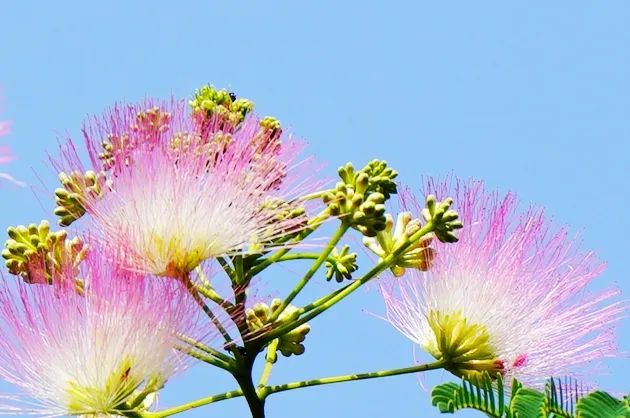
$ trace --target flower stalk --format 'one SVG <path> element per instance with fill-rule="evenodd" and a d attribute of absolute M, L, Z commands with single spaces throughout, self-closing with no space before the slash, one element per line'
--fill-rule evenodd
<path fill-rule="evenodd" d="M 273 394 L 288 391 L 310 387 L 355 381 L 396 376 L 401 375 L 424 372 L 443 368 L 445 364 L 442 360 L 431 363 L 421 364 L 403 368 L 362 373 L 344 375 L 299 381 L 278 385 L 269 386 L 263 385 L 258 392 L 261 400 Z M 237 397 L 244 396 L 243 391 L 240 389 L 200 399 L 195 401 L 162 411 L 143 413 L 142 418 L 163 418 L 213 403 Z"/>

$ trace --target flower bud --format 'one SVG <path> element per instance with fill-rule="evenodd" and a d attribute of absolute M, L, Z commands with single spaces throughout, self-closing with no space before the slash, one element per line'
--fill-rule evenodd
<path fill-rule="evenodd" d="M 332 251 L 325 264 L 327 270 L 326 273 L 326 280 L 330 281 L 334 276 L 336 281 L 340 283 L 345 279 L 352 280 L 352 273 L 358 269 L 358 266 L 356 262 L 357 258 L 357 253 L 349 253 L 350 246 L 344 245 L 339 252 L 335 247 Z"/>
<path fill-rule="evenodd" d="M 44 220 L 38 225 L 33 224 L 28 226 L 9 227 L 7 231 L 10 238 L 6 241 L 2 256 L 5 260 L 5 264 L 11 274 L 18 275 L 27 283 L 50 284 L 55 276 L 68 270 L 76 277 L 79 264 L 86 257 L 88 248 L 78 236 L 68 241 L 66 231 L 50 232 L 50 224 Z"/>
<path fill-rule="evenodd" d="M 278 345 L 277 349 L 283 356 L 288 357 L 292 355 L 302 355 L 305 351 L 305 347 L 303 343 L 307 335 L 310 331 L 310 326 L 307 324 L 303 324 L 278 337 Z M 246 320 L 249 328 L 252 332 L 257 330 L 268 324 L 273 312 L 279 308 L 282 304 L 281 299 L 273 299 L 270 306 L 264 303 L 258 303 L 251 308 L 246 310 Z M 295 306 L 289 305 L 284 310 L 275 323 L 279 325 L 287 324 L 297 319 L 299 315 L 299 311 Z"/>
<path fill-rule="evenodd" d="M 193 98 L 189 103 L 194 114 L 203 121 L 207 121 L 212 119 L 216 119 L 217 126 L 221 126 L 225 132 L 233 132 L 253 109 L 255 105 L 250 100 L 242 98 L 237 99 L 235 94 L 224 89 L 219 90 L 210 85 L 205 85 L 195 91 Z"/>
<path fill-rule="evenodd" d="M 346 164 L 338 169 L 338 173 L 342 181 L 337 183 L 335 189 L 329 191 L 323 195 L 323 202 L 328 205 L 329 211 L 332 216 L 339 216 L 364 235 L 370 237 L 374 236 L 385 228 L 385 210 L 384 201 L 397 191 L 395 185 L 392 180 L 397 174 L 386 166 L 385 162 L 374 160 L 361 170 L 356 171 L 351 163 Z"/>
<path fill-rule="evenodd" d="M 453 202 L 453 198 L 448 198 L 438 204 L 434 195 L 429 195 L 426 199 L 426 208 L 422 210 L 422 214 L 425 220 L 433 223 L 433 231 L 435 235 L 440 241 L 448 243 L 453 243 L 458 241 L 458 239 L 454 232 L 454 231 L 463 227 L 462 221 L 459 221 L 457 212 L 449 209 Z"/>
<path fill-rule="evenodd" d="M 57 206 L 54 210 L 54 214 L 59 217 L 58 222 L 60 226 L 68 226 L 85 214 L 87 202 L 92 199 L 99 199 L 105 192 L 111 188 L 111 182 L 107 180 L 106 176 L 104 172 L 96 173 L 92 171 L 88 171 L 83 174 L 75 171 L 69 174 L 62 172 L 58 175 L 63 187 L 55 190 L 55 199 Z"/>
<path fill-rule="evenodd" d="M 395 229 L 393 219 L 390 214 L 385 215 L 386 221 L 384 229 L 377 233 L 375 237 L 363 237 L 363 244 L 382 259 L 386 257 L 403 245 L 406 244 L 411 236 L 420 229 L 421 224 L 419 219 L 413 219 L 411 213 L 407 212 L 403 212 L 398 215 Z M 435 255 L 435 251 L 430 246 L 432 240 L 432 236 L 426 236 L 413 243 L 401 254 L 394 261 L 390 268 L 393 274 L 397 277 L 403 276 L 407 268 L 413 268 L 424 271 L 428 270 Z"/>

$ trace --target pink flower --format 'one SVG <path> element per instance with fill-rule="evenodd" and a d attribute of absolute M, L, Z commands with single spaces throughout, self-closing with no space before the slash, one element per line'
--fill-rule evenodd
<path fill-rule="evenodd" d="M 299 193 L 311 191 L 315 184 L 301 179 L 300 172 L 305 167 L 294 162 L 301 146 L 290 140 L 281 141 L 281 129 L 267 129 L 264 122 L 252 116 L 247 117 L 236 129 L 222 130 L 225 125 L 208 121 L 201 123 L 192 116 L 183 102 L 156 103 L 149 101 L 137 106 L 118 106 L 106 113 L 102 119 L 94 119 L 84 127 L 84 132 L 93 170 L 103 172 L 107 178 L 104 192 L 85 197 L 85 207 L 91 218 L 91 224 L 109 245 L 128 248 L 132 254 L 127 263 L 128 268 L 160 275 L 173 276 L 185 275 L 206 259 L 249 247 L 260 250 L 288 232 L 294 232 L 304 221 L 304 216 L 287 216 L 299 212 L 300 204 L 294 200 Z M 66 166 L 73 170 L 84 171 L 71 142 L 65 153 Z"/>
<path fill-rule="evenodd" d="M 19 387 L 23 393 L 1 409 L 12 412 L 45 415 L 82 415 L 86 416 L 123 415 L 116 412 L 136 402 L 139 406 L 150 400 L 169 377 L 185 368 L 186 364 L 182 354 L 174 350 L 178 340 L 176 333 L 186 333 L 196 328 L 196 305 L 179 282 L 133 275 L 111 266 L 108 260 L 94 252 L 81 264 L 81 277 L 85 282 L 78 282 L 69 271 L 55 278 L 52 285 L 14 283 L 5 278 L 0 286 L 0 377 Z"/>
<path fill-rule="evenodd" d="M 586 287 L 605 267 L 589 252 L 580 252 L 564 227 L 554 232 L 540 210 L 530 209 L 520 214 L 517 210 L 517 201 L 513 193 L 503 196 L 485 191 L 482 182 L 431 183 L 427 189 L 441 199 L 452 195 L 464 226 L 456 244 L 436 244 L 436 256 L 433 267 L 427 272 L 410 270 L 406 276 L 382 285 L 389 321 L 402 333 L 436 358 L 447 361 L 446 368 L 457 375 L 472 378 L 480 371 L 499 372 L 510 379 L 513 375 L 526 383 L 537 385 L 550 377 L 576 372 L 576 368 L 615 354 L 615 340 L 613 330 L 624 311 L 622 304 L 609 301 L 617 293 L 614 289 L 589 295 Z M 407 200 L 419 210 L 418 203 Z"/>

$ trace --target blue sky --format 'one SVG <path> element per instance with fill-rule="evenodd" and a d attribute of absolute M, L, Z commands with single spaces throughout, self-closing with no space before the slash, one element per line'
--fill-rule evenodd
<path fill-rule="evenodd" d="M 630 29 L 630 4 L 622 1 L 490 2 L 290 2 L 181 1 L 177 2 L 45 2 L 1 0 L 0 5 L 0 84 L 4 98 L 3 118 L 13 119 L 13 133 L 1 141 L 11 144 L 18 159 L 5 169 L 33 187 L 22 189 L 0 184 L 0 225 L 29 223 L 50 217 L 55 176 L 47 163 L 48 153 L 55 153 L 58 139 L 78 135 L 82 120 L 119 100 L 135 101 L 146 96 L 187 96 L 206 81 L 255 100 L 259 113 L 275 115 L 309 144 L 309 151 L 327 164 L 328 174 L 350 159 L 359 165 L 374 157 L 386 159 L 401 172 L 400 180 L 417 187 L 421 175 L 442 175 L 453 171 L 461 176 L 483 178 L 491 188 L 516 191 L 524 202 L 543 205 L 554 220 L 567 223 L 582 236 L 584 247 L 596 250 L 609 265 L 599 286 L 614 284 L 629 294 L 630 219 L 624 212 L 630 204 Z M 412 345 L 369 312 L 383 312 L 375 292 L 362 292 L 312 323 L 306 355 L 278 363 L 272 382 L 406 366 L 413 362 Z M 293 391 L 270 398 L 268 416 L 335 417 L 438 417 L 415 376 Z M 233 384 L 221 373 L 199 366 L 169 387 L 160 400 L 164 406 L 231 389 Z M 628 392 L 628 356 L 609 361 L 609 373 L 598 381 L 606 387 Z M 243 400 L 232 400 L 186 414 L 191 417 L 247 415 Z M 630 329 L 627 320 L 621 329 L 620 348 L 630 348 Z M 294 271 L 286 269 L 266 280 L 289 283 Z M 450 378 L 439 372 L 427 376 L 427 385 Z"/>

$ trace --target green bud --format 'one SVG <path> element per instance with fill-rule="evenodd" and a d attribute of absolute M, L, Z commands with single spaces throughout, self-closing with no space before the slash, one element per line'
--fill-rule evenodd
<path fill-rule="evenodd" d="M 398 250 L 404 245 L 408 243 L 410 237 L 420 229 L 420 219 L 413 219 L 409 212 L 404 212 L 399 215 L 394 229 L 393 217 L 389 214 L 385 215 L 386 221 L 382 230 L 377 233 L 375 237 L 364 237 L 363 242 L 366 247 L 379 256 L 381 260 Z M 412 268 L 424 271 L 428 270 L 435 255 L 435 251 L 430 246 L 432 240 L 432 236 L 426 236 L 408 246 L 405 251 L 398 255 L 390 267 L 393 274 L 397 277 L 402 276 L 405 272 L 406 268 Z"/>
<path fill-rule="evenodd" d="M 381 177 L 374 182 L 370 176 L 370 172 L 383 173 L 389 173 L 391 178 L 395 177 L 393 170 L 384 168 L 372 168 L 368 165 L 368 172 L 364 169 L 357 172 L 351 163 L 348 163 L 338 169 L 338 173 L 342 181 L 338 182 L 334 189 L 323 194 L 323 202 L 327 205 L 331 215 L 340 217 L 364 235 L 372 237 L 385 228 L 385 208 L 384 203 L 391 192 L 391 188 L 378 186 L 386 183 Z"/>
<path fill-rule="evenodd" d="M 5 264 L 10 273 L 19 276 L 27 283 L 51 283 L 53 279 L 67 269 L 72 269 L 73 274 L 77 274 L 76 269 L 87 253 L 87 247 L 79 237 L 67 241 L 67 234 L 64 230 L 57 232 L 50 232 L 50 224 L 45 220 L 38 225 L 32 224 L 28 226 L 9 227 L 7 231 L 10 238 L 5 243 L 5 247 L 2 252 L 2 257 L 6 260 Z"/>
<path fill-rule="evenodd" d="M 276 132 L 281 130 L 281 126 L 280 122 L 276 118 L 269 116 L 268 116 L 261 119 L 260 124 L 261 128 L 262 128 L 267 131 Z"/>
<path fill-rule="evenodd" d="M 279 337 L 277 350 L 286 357 L 293 355 L 300 355 L 304 353 L 306 347 L 302 344 L 305 340 L 306 336 L 310 331 L 310 326 L 307 324 L 303 324 Z M 270 323 L 272 313 L 282 305 L 281 299 L 273 299 L 270 306 L 264 303 L 258 303 L 251 308 L 246 310 L 246 319 L 248 327 L 250 331 L 255 331 Z M 284 310 L 275 323 L 279 325 L 287 324 L 295 320 L 299 317 L 299 310 L 295 307 L 289 304 Z"/>
<path fill-rule="evenodd" d="M 325 264 L 327 270 L 326 273 L 326 280 L 329 281 L 334 277 L 337 282 L 343 282 L 344 279 L 351 280 L 352 278 L 352 273 L 358 269 L 358 266 L 356 262 L 357 258 L 357 253 L 349 253 L 350 246 L 344 245 L 340 251 L 333 249 Z"/>
<path fill-rule="evenodd" d="M 398 175 L 397 171 L 390 168 L 385 161 L 377 160 L 371 160 L 361 171 L 367 175 L 369 179 L 369 183 L 368 190 L 378 192 L 384 195 L 385 199 L 389 199 L 390 195 L 397 193 L 397 187 L 395 182 L 393 181 Z"/>
<path fill-rule="evenodd" d="M 84 174 L 75 171 L 69 174 L 61 172 L 58 177 L 64 188 L 59 188 L 55 190 L 56 201 L 57 207 L 52 212 L 60 218 L 58 222 L 60 226 L 68 226 L 85 214 L 86 210 L 85 206 L 88 200 L 97 199 L 103 196 L 104 193 L 111 188 L 111 182 L 107 180 L 106 176 L 104 172 L 96 173 L 92 171 L 88 171 Z"/>
<path fill-rule="evenodd" d="M 205 85 L 195 91 L 193 98 L 189 102 L 193 113 L 207 120 L 213 117 L 217 118 L 219 123 L 224 121 L 224 126 L 229 132 L 233 132 L 253 109 L 254 105 L 252 101 L 242 98 L 237 99 L 234 94 L 224 89 L 219 90 L 210 85 Z"/>
<path fill-rule="evenodd" d="M 450 206 L 454 203 L 452 198 L 447 198 L 442 202 L 438 203 L 434 195 L 429 195 L 426 199 L 426 207 L 423 209 L 422 214 L 425 220 L 433 223 L 435 236 L 442 242 L 453 243 L 458 241 L 455 230 L 463 228 L 462 222 L 458 220 L 458 216 L 457 212 L 450 210 Z"/>

